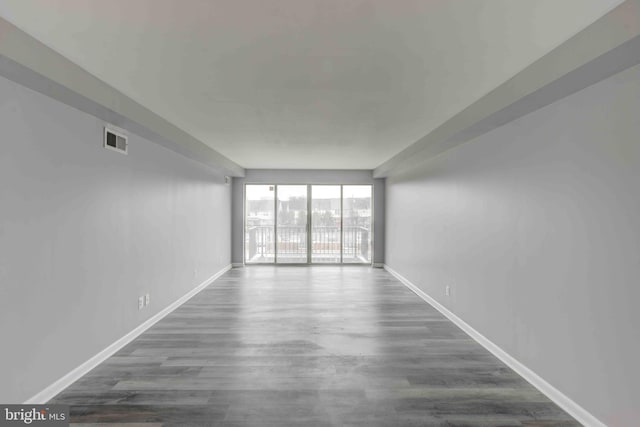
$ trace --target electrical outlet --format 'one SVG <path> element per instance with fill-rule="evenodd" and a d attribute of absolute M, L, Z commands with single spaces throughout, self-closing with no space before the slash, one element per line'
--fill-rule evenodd
<path fill-rule="evenodd" d="M 150 295 L 148 292 L 145 296 L 145 305 L 147 305 L 147 307 L 150 303 Z"/>
<path fill-rule="evenodd" d="M 144 297 L 142 296 L 141 295 L 138 299 L 138 309 L 141 310 L 143 309 L 144 305 Z"/>
<path fill-rule="evenodd" d="M 447 285 L 446 287 L 445 285 L 445 294 L 446 296 L 450 296 L 451 294 L 451 286 Z"/>

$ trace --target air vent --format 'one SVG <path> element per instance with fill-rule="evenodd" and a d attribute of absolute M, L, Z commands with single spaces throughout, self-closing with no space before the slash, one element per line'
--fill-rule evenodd
<path fill-rule="evenodd" d="M 104 138 L 104 147 L 111 150 L 119 152 L 123 154 L 127 154 L 128 144 L 127 137 L 123 132 L 115 130 L 112 128 L 105 127 Z"/>

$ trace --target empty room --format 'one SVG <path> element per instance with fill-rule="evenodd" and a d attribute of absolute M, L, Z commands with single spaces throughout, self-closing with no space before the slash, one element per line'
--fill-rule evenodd
<path fill-rule="evenodd" d="M 507 427 L 640 426 L 640 109 L 640 0 L 0 0 L 0 426 L 352 426 Z"/>

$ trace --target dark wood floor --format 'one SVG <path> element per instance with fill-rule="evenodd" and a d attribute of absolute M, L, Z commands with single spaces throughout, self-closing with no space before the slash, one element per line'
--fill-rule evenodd
<path fill-rule="evenodd" d="M 232 270 L 51 401 L 70 405 L 72 423 L 147 423 L 151 425 L 285 426 L 579 426 L 573 419 L 385 271 L 366 267 L 253 267 Z"/>

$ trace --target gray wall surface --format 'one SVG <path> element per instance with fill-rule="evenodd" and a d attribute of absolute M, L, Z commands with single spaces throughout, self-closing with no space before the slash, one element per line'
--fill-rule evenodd
<path fill-rule="evenodd" d="M 638 338 L 640 289 L 638 282 L 640 275 L 640 120 L 640 67 L 636 66 L 427 161 L 411 171 L 387 179 L 386 263 L 470 325 L 609 426 L 634 425 L 640 418 L 640 342 Z M 446 285 L 453 287 L 451 296 L 445 296 Z"/>
<path fill-rule="evenodd" d="M 0 336 L 3 342 L 0 354 L 0 402 L 21 403 L 84 362 L 229 264 L 230 260 L 230 217 L 231 186 L 225 185 L 222 174 L 131 133 L 129 154 L 125 156 L 102 148 L 103 121 L 0 77 L 0 127 L 2 134 L 0 161 Z M 138 312 L 137 297 L 150 292 L 151 304 Z"/>
<path fill-rule="evenodd" d="M 374 179 L 370 170 L 278 170 L 246 169 L 244 178 L 233 178 L 232 215 L 232 260 L 234 264 L 243 264 L 244 212 L 244 185 L 264 183 L 271 184 L 372 184 L 374 201 L 373 212 L 374 219 L 373 230 L 373 263 L 384 263 L 385 218 L 384 205 L 384 194 L 385 190 L 384 179 Z"/>

